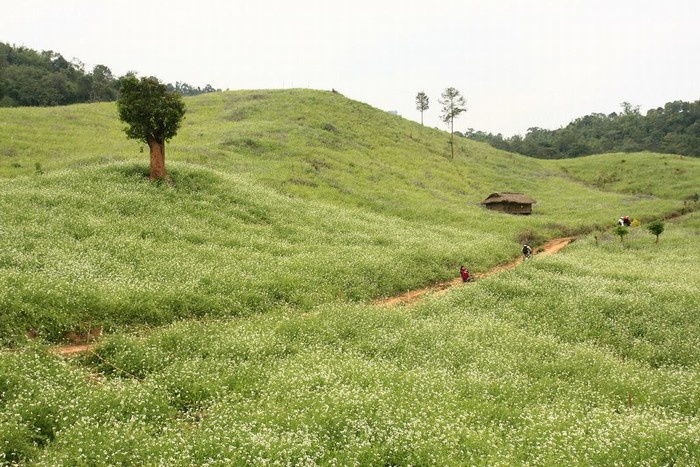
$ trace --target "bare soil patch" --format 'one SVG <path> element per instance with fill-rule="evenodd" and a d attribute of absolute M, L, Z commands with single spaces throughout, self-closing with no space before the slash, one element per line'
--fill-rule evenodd
<path fill-rule="evenodd" d="M 53 353 L 62 356 L 70 356 L 76 354 L 80 354 L 89 351 L 94 347 L 95 343 L 91 343 L 87 344 L 74 344 L 59 346 L 52 349 Z"/>

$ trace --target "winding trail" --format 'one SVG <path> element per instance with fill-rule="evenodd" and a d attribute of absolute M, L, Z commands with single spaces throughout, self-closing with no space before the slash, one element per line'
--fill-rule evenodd
<path fill-rule="evenodd" d="M 400 295 L 375 301 L 371 304 L 378 306 L 391 307 L 399 305 L 409 305 L 418 301 L 424 296 L 428 294 L 437 295 L 444 293 L 449 289 L 456 286 L 463 285 L 463 281 L 459 277 L 452 280 L 438 283 L 425 288 L 409 291 Z M 564 237 L 551 240 L 547 242 L 535 250 L 533 254 L 540 255 L 548 255 L 556 253 L 574 241 L 577 237 Z M 57 346 L 50 350 L 55 354 L 66 357 L 87 352 L 91 352 L 95 345 L 95 342 Z M 514 261 L 494 267 L 483 273 L 478 274 L 474 274 L 475 279 L 486 277 L 513 269 L 523 262 L 523 258 L 521 257 Z"/>
<path fill-rule="evenodd" d="M 460 277 L 452 280 L 438 283 L 422 289 L 412 290 L 400 295 L 379 300 L 372 303 L 375 305 L 389 307 L 400 305 L 409 305 L 419 300 L 426 294 L 438 295 L 443 293 L 450 288 L 464 284 Z M 534 254 L 543 255 L 548 255 L 556 253 L 574 241 L 576 237 L 564 237 L 551 240 L 547 242 L 535 250 Z M 475 279 L 486 277 L 513 269 L 523 262 L 523 258 L 521 257 L 511 262 L 497 266 L 481 274 L 474 274 Z"/>

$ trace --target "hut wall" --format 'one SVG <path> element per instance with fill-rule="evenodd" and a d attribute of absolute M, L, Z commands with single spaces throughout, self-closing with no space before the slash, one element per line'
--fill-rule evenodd
<path fill-rule="evenodd" d="M 527 204 L 513 203 L 490 203 L 486 205 L 489 209 L 514 214 L 523 214 L 528 215 L 532 213 L 531 205 Z"/>

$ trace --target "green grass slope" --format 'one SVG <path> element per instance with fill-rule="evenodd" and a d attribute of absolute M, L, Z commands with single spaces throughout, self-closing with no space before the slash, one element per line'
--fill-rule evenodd
<path fill-rule="evenodd" d="M 668 221 L 659 243 L 643 227 L 631 230 L 623 242 L 609 231 L 621 213 L 644 221 L 697 209 L 698 162 L 673 156 L 644 154 L 605 155 L 566 161 L 539 161 L 504 153 L 461 139 L 451 160 L 446 135 L 328 92 L 293 91 L 216 93 L 187 100 L 189 113 L 181 132 L 168 147 L 168 166 L 176 183 L 168 185 L 146 182 L 147 155 L 122 136 L 113 105 L 103 104 L 51 109 L 0 109 L 0 335 L 4 344 L 20 344 L 27 330 L 41 338 L 0 352 L 0 465 L 697 465 L 700 459 L 698 311 L 700 307 L 700 217 L 696 212 Z M 590 232 L 555 256 L 537 256 L 512 271 L 487 277 L 408 307 L 384 308 L 366 302 L 457 275 L 461 262 L 478 272 L 518 256 L 520 239 L 537 240 L 577 232 Z M 486 211 L 477 204 L 491 191 L 524 191 L 538 200 L 533 216 L 519 217 Z M 91 354 L 67 360 L 49 352 L 45 343 L 101 325 L 108 331 Z M 159 325 L 145 332 L 116 332 L 142 325 Z"/>
<path fill-rule="evenodd" d="M 697 465 L 700 455 L 700 383 L 697 315 L 700 303 L 700 249 L 700 218 L 697 214 L 669 224 L 659 244 L 637 228 L 624 246 L 612 235 L 578 241 L 556 256 L 536 257 L 517 269 L 476 282 L 410 308 L 393 309 L 337 303 L 322 305 L 310 314 L 272 313 L 219 322 L 187 322 L 166 326 L 145 336 L 121 335 L 107 337 L 92 355 L 67 363 L 38 346 L 0 355 L 0 455 L 31 465 L 120 464 L 189 465 Z"/>
<path fill-rule="evenodd" d="M 700 196 L 700 167 L 690 158 L 671 154 L 638 153 L 634 154 L 610 154 L 591 156 L 583 158 L 553 161 L 553 165 L 558 166 L 573 178 L 602 190 L 641 195 L 670 198 L 682 199 L 688 202 L 698 200 Z"/>
<path fill-rule="evenodd" d="M 575 164 L 564 172 L 561 165 L 500 152 L 468 140 L 458 140 L 455 159 L 450 158 L 446 133 L 426 128 L 331 92 L 292 90 L 215 93 L 187 99 L 188 111 L 182 130 L 168 147 L 168 164 L 175 180 L 173 187 L 146 183 L 143 177 L 148 155 L 123 136 L 113 103 L 45 109 L 0 109 L 0 172 L 6 176 L 0 189 L 0 311 L 0 334 L 6 344 L 27 332 L 52 340 L 100 325 L 111 331 L 124 325 L 165 323 L 177 319 L 202 316 L 238 316 L 286 306 L 306 310 L 333 300 L 366 301 L 453 277 L 459 264 L 466 263 L 477 273 L 518 255 L 520 239 L 536 243 L 545 238 L 610 225 L 622 211 L 646 220 L 682 208 L 687 186 L 667 187 L 656 196 L 599 189 L 583 175 L 574 180 Z M 484 210 L 478 203 L 492 191 L 524 191 L 539 201 L 532 217 L 511 216 Z M 697 178 L 697 164 L 684 160 L 691 176 Z"/>
<path fill-rule="evenodd" d="M 461 234 L 458 229 L 406 221 L 402 219 L 285 196 L 243 177 L 175 163 L 172 171 L 178 182 L 174 187 L 146 183 L 140 170 L 130 165 L 109 165 L 13 181 L 4 191 L 3 228 L 0 255 L 3 335 L 11 335 L 22 322 L 41 335 L 55 340 L 78 325 L 84 328 L 99 325 L 110 327 L 131 324 L 162 324 L 178 318 L 251 314 L 289 305 L 304 310 L 332 300 L 366 300 L 446 277 L 464 257 L 469 242 L 494 255 L 510 243 L 503 238 L 477 237 L 477 233 Z"/>

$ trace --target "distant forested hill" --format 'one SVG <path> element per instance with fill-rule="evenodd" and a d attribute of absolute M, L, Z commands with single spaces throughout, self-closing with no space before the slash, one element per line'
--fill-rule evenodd
<path fill-rule="evenodd" d="M 566 158 L 613 152 L 630 152 L 647 151 L 700 157 L 700 100 L 693 102 L 674 101 L 648 111 L 645 116 L 640 113 L 639 109 L 626 102 L 622 104 L 622 112 L 608 115 L 597 113 L 576 119 L 565 127 L 555 130 L 548 130 L 536 127 L 529 128 L 525 137 L 518 135 L 508 138 L 470 129 L 465 136 L 474 140 L 486 142 L 497 148 L 530 156 L 549 159 Z"/>
<path fill-rule="evenodd" d="M 109 67 L 97 64 L 91 71 L 86 71 L 83 63 L 76 59 L 68 61 L 59 53 L 52 51 L 39 52 L 22 46 L 18 47 L 0 42 L 0 107 L 33 106 L 55 106 L 89 102 L 112 101 L 117 98 L 119 78 L 115 77 Z M 197 87 L 184 83 L 177 82 L 168 86 L 184 95 L 193 95 L 216 91 L 212 86 L 207 84 L 204 88 Z"/>

